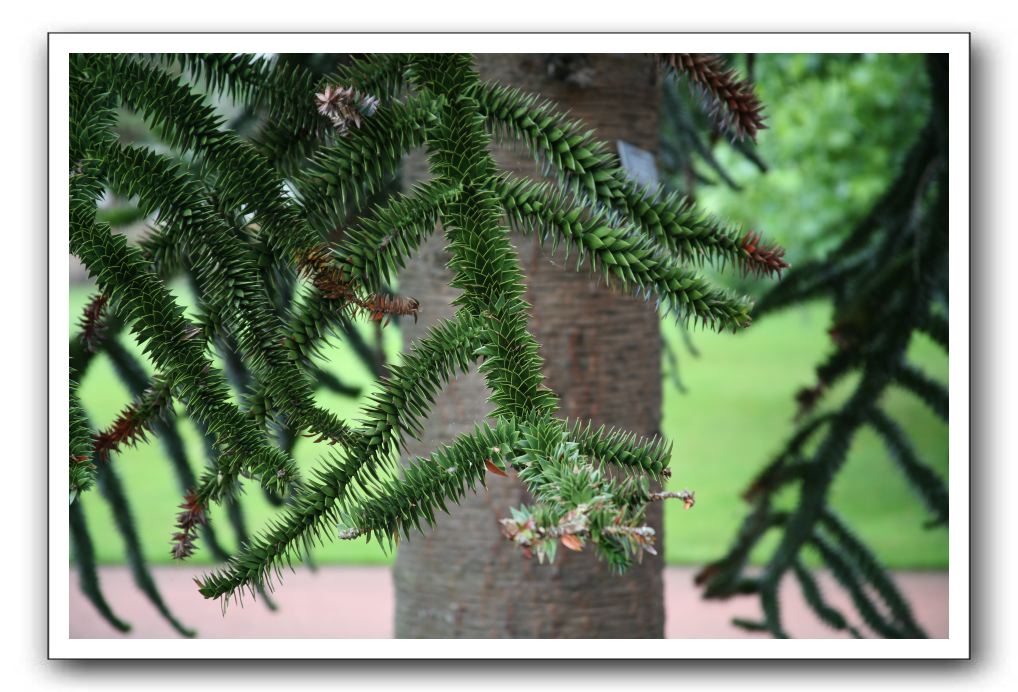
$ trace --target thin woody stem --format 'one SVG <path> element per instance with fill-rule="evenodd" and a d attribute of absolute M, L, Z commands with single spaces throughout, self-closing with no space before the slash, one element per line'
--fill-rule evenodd
<path fill-rule="evenodd" d="M 652 502 L 661 501 L 668 499 L 678 499 L 682 500 L 684 505 L 687 510 L 691 508 L 695 505 L 695 492 L 685 489 L 680 491 L 667 491 L 651 493 L 648 496 L 648 501 Z"/>

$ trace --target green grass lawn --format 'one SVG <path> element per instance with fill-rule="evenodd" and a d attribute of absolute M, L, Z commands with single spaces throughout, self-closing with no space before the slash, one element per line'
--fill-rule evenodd
<path fill-rule="evenodd" d="M 781 450 L 794 429 L 792 422 L 797 407 L 793 395 L 800 386 L 815 384 L 815 366 L 831 347 L 827 332 L 829 310 L 825 304 L 774 314 L 738 334 L 694 334 L 694 343 L 702 354 L 698 359 L 681 356 L 680 373 L 689 393 L 683 394 L 665 380 L 662 433 L 673 441 L 672 487 L 695 489 L 697 505 L 688 513 L 673 504 L 666 509 L 666 559 L 671 563 L 700 563 L 718 557 L 727 548 L 748 508 L 738 497 L 762 466 Z M 855 439 L 847 461 L 832 489 L 833 507 L 889 566 L 904 568 L 943 568 L 947 566 L 947 529 L 923 530 L 927 515 L 875 434 L 865 428 Z M 946 479 L 948 468 L 948 428 L 917 399 L 896 389 L 886 392 L 882 405 L 908 432 L 919 455 Z M 915 338 L 908 356 L 927 373 L 943 382 L 947 379 L 947 356 L 923 335 Z M 856 377 L 828 392 L 828 402 L 847 399 Z M 778 536 L 772 531 L 754 555 L 769 555 Z M 681 338 L 675 325 L 662 325 L 673 345 Z M 791 504 L 796 497 L 790 492 L 781 502 Z"/>
<path fill-rule="evenodd" d="M 692 338 L 703 355 L 695 359 L 686 354 L 675 326 L 665 323 L 664 331 L 681 357 L 681 376 L 689 391 L 684 395 L 665 379 L 662 433 L 673 441 L 673 487 L 696 490 L 697 505 L 686 513 L 677 502 L 666 504 L 665 557 L 672 564 L 698 564 L 724 553 L 747 508 L 738 497 L 746 484 L 791 433 L 795 390 L 814 381 L 813 368 L 830 346 L 826 335 L 827 309 L 821 305 L 772 316 L 738 335 L 697 333 Z M 833 489 L 835 507 L 890 567 L 942 568 L 947 566 L 946 530 L 923 531 L 924 511 L 874 435 L 865 431 L 857 437 L 848 460 Z M 154 563 L 169 563 L 169 538 L 180 494 L 172 469 L 156 440 L 116 456 L 114 464 L 125 484 L 148 559 Z M 883 405 L 908 430 L 921 456 L 946 478 L 948 465 L 947 428 L 910 395 L 891 391 Z M 89 369 L 81 386 L 81 397 L 94 424 L 106 426 L 130 400 L 105 357 L 100 357 Z M 123 562 L 123 546 L 105 502 L 94 490 L 81 498 L 96 545 L 97 559 L 103 563 Z M 393 559 L 373 543 L 337 541 L 316 550 L 318 563 L 385 564 Z M 347 382 L 370 385 L 371 377 L 354 356 L 337 347 L 331 351 L 329 366 Z M 934 345 L 917 339 L 912 348 L 913 360 L 931 375 L 946 381 L 948 360 Z M 249 530 L 258 529 L 275 511 L 253 486 L 243 497 Z M 318 400 L 344 417 L 355 417 L 359 402 L 322 392 Z M 201 440 L 187 421 L 180 426 L 196 472 L 203 460 Z M 321 450 L 307 440 L 299 442 L 295 453 L 302 469 L 308 471 Z M 225 548 L 232 549 L 235 542 L 221 511 L 213 507 L 211 515 Z M 85 287 L 71 287 L 70 316 L 75 322 L 91 292 Z M 390 327 L 386 347 L 393 353 L 399 348 L 399 333 Z M 845 397 L 850 381 L 832 392 L 830 397 Z M 204 565 L 208 555 L 199 549 L 191 562 Z"/>

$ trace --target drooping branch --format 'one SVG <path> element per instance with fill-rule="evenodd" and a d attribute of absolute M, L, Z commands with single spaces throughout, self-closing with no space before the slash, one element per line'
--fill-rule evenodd
<path fill-rule="evenodd" d="M 665 439 L 661 438 L 649 440 L 624 430 L 601 426 L 595 430 L 589 421 L 585 424 L 577 419 L 569 428 L 568 438 L 576 442 L 579 454 L 600 463 L 612 464 L 633 474 L 647 475 L 663 483 L 667 479 L 669 471 L 667 467 L 671 456 L 671 446 Z"/>
<path fill-rule="evenodd" d="M 243 588 L 261 586 L 272 571 L 285 561 L 289 565 L 302 548 L 306 551 L 321 540 L 324 527 L 337 522 L 344 513 L 354 512 L 360 501 L 378 497 L 388 478 L 396 473 L 392 453 L 401 448 L 405 435 L 419 436 L 423 431 L 420 425 L 440 388 L 456 374 L 468 368 L 478 348 L 482 329 L 478 320 L 464 318 L 434 326 L 427 337 L 417 342 L 399 365 L 393 366 L 390 376 L 383 381 L 380 391 L 372 395 L 360 414 L 362 422 L 354 445 L 329 455 L 294 499 L 285 516 L 257 535 L 228 566 L 226 572 L 212 575 L 205 580 L 202 592 L 207 598 L 227 596 Z"/>
<path fill-rule="evenodd" d="M 817 551 L 824 564 L 844 590 L 849 594 L 856 609 L 866 625 L 873 631 L 886 638 L 909 638 L 904 631 L 896 627 L 881 613 L 871 597 L 864 588 L 850 560 L 840 552 L 826 539 L 813 535 L 809 542 Z"/>
<path fill-rule="evenodd" d="M 869 423 L 882 438 L 891 457 L 898 465 L 913 488 L 933 515 L 931 521 L 927 523 L 928 527 L 948 524 L 949 510 L 948 491 L 940 477 L 931 469 L 919 460 L 917 453 L 904 432 L 897 423 L 879 408 L 874 408 L 869 415 Z"/>
<path fill-rule="evenodd" d="M 493 417 L 549 413 L 558 406 L 554 396 L 542 383 L 541 362 L 536 341 L 527 328 L 526 304 L 523 300 L 524 286 L 516 252 L 500 223 L 502 211 L 496 196 L 483 187 L 495 176 L 495 165 L 488 148 L 490 141 L 479 115 L 479 105 L 470 97 L 479 82 L 468 56 L 424 55 L 415 58 L 412 78 L 419 88 L 443 101 L 442 117 L 429 133 L 428 144 L 432 173 L 448 185 L 462 190 L 460 196 L 446 206 L 443 223 L 451 254 L 452 286 L 464 291 L 454 302 L 462 312 L 486 319 L 485 344 L 479 351 L 486 359 L 479 369 L 492 392 Z"/>
<path fill-rule="evenodd" d="M 137 249 L 128 246 L 124 237 L 112 234 L 108 228 L 95 223 L 94 210 L 99 191 L 94 178 L 83 171 L 71 178 L 71 249 L 84 263 L 103 291 L 116 300 L 142 345 L 150 343 L 149 354 L 158 369 L 173 383 L 174 389 L 192 417 L 206 421 L 216 433 L 217 441 L 224 453 L 221 467 L 205 477 L 203 497 L 207 500 L 219 498 L 229 491 L 241 469 L 246 467 L 264 483 L 274 488 L 283 488 L 298 477 L 294 461 L 265 444 L 256 430 L 229 400 L 225 379 L 205 356 L 203 346 L 189 336 L 195 331 L 167 290 L 150 271 Z"/>
<path fill-rule="evenodd" d="M 93 605 L 106 622 L 120 632 L 127 632 L 131 630 L 131 624 L 118 617 L 113 611 L 101 589 L 92 538 L 87 525 L 84 512 L 80 502 L 73 502 L 69 508 L 69 527 L 70 541 L 76 562 L 80 587 L 83 594 Z"/>
<path fill-rule="evenodd" d="M 472 434 L 459 436 L 452 444 L 438 450 L 426 459 L 418 459 L 408 465 L 401 477 L 390 477 L 379 484 L 377 494 L 341 516 L 341 525 L 351 528 L 356 528 L 359 534 L 386 540 L 390 546 L 402 535 L 408 539 L 412 531 L 423 531 L 422 524 L 434 526 L 436 509 L 448 512 L 448 502 L 456 502 L 469 490 L 483 484 L 488 468 L 486 461 L 508 455 L 518 439 L 518 432 L 514 423 L 498 422 L 494 427 L 477 426 Z"/>
<path fill-rule="evenodd" d="M 834 512 L 828 508 L 824 512 L 821 518 L 821 527 L 830 535 L 853 566 L 864 583 L 876 591 L 883 602 L 897 628 L 910 638 L 925 638 L 925 633 L 915 620 L 911 609 L 885 569 L 872 553 Z"/>
<path fill-rule="evenodd" d="M 179 430 L 174 410 L 170 408 L 168 420 L 156 419 L 152 424 L 152 432 L 160 441 L 176 475 L 179 492 L 184 493 L 198 486 L 197 479 L 191 467 L 184 441 Z M 134 397 L 141 397 L 150 389 L 152 381 L 139 360 L 133 355 L 116 339 L 112 339 L 105 344 L 104 352 L 110 359 L 117 374 Z M 229 555 L 220 544 L 212 524 L 206 524 L 202 529 L 202 540 L 213 558 L 218 561 L 225 561 Z M 209 457 L 215 457 L 213 444 L 213 452 Z M 202 434 L 208 441 L 207 435 Z"/>
<path fill-rule="evenodd" d="M 259 280 L 256 257 L 233 238 L 231 231 L 210 206 L 198 187 L 169 160 L 154 153 L 131 147 L 111 146 L 103 150 L 104 170 L 113 187 L 128 195 L 138 194 L 140 205 L 158 215 L 158 223 L 170 228 L 188 248 L 195 277 L 215 314 L 220 315 L 236 336 L 241 350 L 274 410 L 297 429 L 308 428 L 331 439 L 346 443 L 350 435 L 348 428 L 334 415 L 315 405 L 311 386 L 306 374 L 290 358 L 283 342 L 283 326 L 268 302 L 266 288 Z"/>
<path fill-rule="evenodd" d="M 347 229 L 339 242 L 336 253 L 339 261 L 348 269 L 349 277 L 370 291 L 378 292 L 385 285 L 391 285 L 399 272 L 422 244 L 434 232 L 443 207 L 459 195 L 460 190 L 432 182 L 417 184 L 408 194 L 398 195 L 361 218 L 357 224 Z"/>
<path fill-rule="evenodd" d="M 625 219 L 639 228 L 642 233 L 685 262 L 700 264 L 705 261 L 721 264 L 728 262 L 739 265 L 746 271 L 768 273 L 779 272 L 787 267 L 774 248 L 766 256 L 749 250 L 746 233 L 720 221 L 683 200 L 677 195 L 659 190 L 648 191 L 632 181 L 620 166 L 617 156 L 581 124 L 563 115 L 551 104 L 511 88 L 481 82 L 474 92 L 488 128 L 501 139 L 523 141 L 539 161 L 553 172 L 561 184 L 578 197 L 586 200 L 596 208 Z M 762 247 L 757 233 L 755 247 Z"/>
<path fill-rule="evenodd" d="M 736 70 L 729 67 L 722 56 L 713 54 L 659 54 L 658 58 L 662 65 L 678 74 L 686 77 L 705 105 L 708 113 L 721 129 L 732 133 L 736 139 L 748 138 L 755 140 L 758 131 L 767 127 L 762 113 L 763 106 L 757 97 L 753 86 L 750 82 L 739 77 Z"/>
<path fill-rule="evenodd" d="M 804 550 L 815 550 L 852 601 L 865 626 L 884 637 L 925 637 L 887 571 L 858 537 L 830 511 L 830 490 L 846 459 L 855 432 L 868 424 L 883 438 L 888 451 L 934 516 L 931 525 L 947 523 L 947 491 L 937 474 L 920 462 L 900 427 L 878 405 L 883 394 L 895 384 L 910 390 L 946 421 L 948 410 L 947 389 L 909 364 L 905 355 L 914 332 L 925 329 L 939 296 L 946 290 L 948 245 L 946 141 L 935 139 L 946 102 L 935 96 L 929 123 L 907 155 L 902 170 L 868 214 L 824 260 L 809 263 L 789 273 L 785 281 L 761 301 L 754 316 L 821 296 L 833 300 L 835 313 L 828 331 L 834 348 L 817 369 L 817 382 L 798 391 L 799 427 L 780 452 L 756 477 L 743 496 L 753 506 L 727 555 L 704 568 L 696 578 L 708 597 L 725 597 L 742 592 L 758 593 L 765 616 L 762 627 L 776 636 L 783 636 L 777 597 L 779 581 L 789 569 L 795 571 L 802 592 L 818 617 L 833 627 L 859 633 L 825 603 L 801 562 Z M 781 537 L 760 576 L 743 577 L 747 557 L 771 527 L 781 528 Z M 805 417 L 821 404 L 832 404 L 824 396 L 834 384 L 859 374 L 851 396 L 822 413 Z M 928 56 L 933 94 L 947 94 L 944 56 Z M 772 510 L 779 491 L 796 483 L 797 501 L 788 514 Z"/>
<path fill-rule="evenodd" d="M 275 122 L 300 123 L 306 124 L 311 120 L 307 106 L 306 97 L 316 86 L 313 75 L 299 66 L 277 61 L 270 61 L 251 54 L 196 54 L 179 53 L 151 55 L 153 60 L 166 65 L 174 65 L 189 73 L 192 80 L 206 91 L 221 95 L 228 95 L 232 100 L 253 107 L 266 109 L 266 114 Z"/>
<path fill-rule="evenodd" d="M 226 210 L 242 210 L 256 227 L 273 264 L 282 268 L 290 267 L 302 255 L 322 243 L 321 228 L 314 230 L 304 218 L 303 212 L 288 193 L 282 177 L 254 147 L 234 133 L 222 128 L 223 120 L 203 99 L 178 80 L 154 66 L 144 64 L 127 55 L 101 56 L 92 57 L 93 68 L 100 71 L 125 104 L 145 115 L 154 126 L 158 127 L 171 146 L 200 155 L 209 174 L 214 174 L 217 205 Z"/>
<path fill-rule="evenodd" d="M 71 378 L 69 390 L 69 413 L 70 417 L 69 440 L 69 500 L 72 504 L 79 494 L 90 489 L 94 485 L 96 469 L 91 460 L 91 437 L 87 418 L 81 405 L 77 390 L 78 382 Z"/>
<path fill-rule="evenodd" d="M 420 98 L 406 102 L 383 103 L 359 128 L 349 131 L 330 145 L 317 152 L 296 182 L 308 220 L 315 227 L 324 233 L 339 226 L 351 210 L 362 206 L 372 192 L 376 191 L 394 174 L 404 155 L 424 143 L 424 134 L 431 120 L 431 106 Z"/>
<path fill-rule="evenodd" d="M 332 74 L 319 79 L 302 67 L 279 60 L 271 61 L 247 55 L 223 54 L 178 54 L 158 57 L 164 63 L 175 64 L 187 69 L 207 88 L 217 93 L 224 93 L 252 109 L 264 111 L 266 120 L 254 137 L 256 146 L 276 167 L 286 171 L 299 171 L 302 163 L 323 145 L 335 140 L 332 125 L 321 118 L 310 95 L 322 92 L 330 86 L 352 86 L 385 102 L 395 97 L 401 91 L 407 56 L 403 54 L 383 54 L 355 57 Z"/>
<path fill-rule="evenodd" d="M 898 369 L 895 380 L 897 384 L 914 395 L 925 404 L 928 408 L 945 422 L 949 420 L 949 398 L 947 388 L 942 384 L 934 380 L 914 366 L 906 364 Z"/>
<path fill-rule="evenodd" d="M 813 575 L 801 561 L 797 560 L 793 566 L 795 575 L 807 604 L 817 615 L 820 620 L 835 630 L 848 630 L 856 638 L 862 638 L 860 632 L 854 627 L 850 625 L 842 613 L 824 600 L 820 589 Z"/>
<path fill-rule="evenodd" d="M 147 599 L 176 632 L 186 637 L 194 637 L 196 631 L 182 624 L 170 610 L 159 591 L 144 558 L 142 546 L 132 516 L 126 493 L 112 465 L 107 463 L 99 463 L 98 482 L 100 491 L 106 499 L 112 511 L 113 518 L 118 532 L 124 540 L 126 556 L 134 582 Z"/>
<path fill-rule="evenodd" d="M 748 299 L 736 297 L 711 286 L 701 277 L 686 269 L 669 254 L 644 236 L 632 224 L 612 225 L 604 211 L 587 215 L 549 185 L 507 176 L 496 179 L 495 186 L 513 226 L 517 231 L 535 234 L 543 243 L 563 244 L 567 255 L 570 249 L 576 249 L 579 263 L 586 257 L 591 273 L 600 273 L 609 281 L 612 277 L 631 292 L 654 300 L 685 322 L 696 318 L 717 329 L 748 326 L 750 304 Z"/>

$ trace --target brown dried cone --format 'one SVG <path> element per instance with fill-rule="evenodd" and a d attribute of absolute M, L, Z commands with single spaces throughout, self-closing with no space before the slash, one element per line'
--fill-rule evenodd
<path fill-rule="evenodd" d="M 199 526 L 204 525 L 207 521 L 204 508 L 194 491 L 186 493 L 184 503 L 179 506 L 183 511 L 178 514 L 176 527 L 179 531 L 173 535 L 172 540 L 171 556 L 175 559 L 182 560 L 191 556 L 195 549 L 194 542 Z"/>
<path fill-rule="evenodd" d="M 81 340 L 87 352 L 91 353 L 96 351 L 106 334 L 106 308 L 110 297 L 104 294 L 98 294 L 86 305 L 79 323 Z"/>
<path fill-rule="evenodd" d="M 345 87 L 338 85 L 328 85 L 324 92 L 315 95 L 315 100 L 319 113 L 331 120 L 336 130 L 341 136 L 346 133 L 352 124 L 360 128 L 363 117 L 370 117 L 377 109 L 379 101 L 375 96 L 363 95 L 351 87 Z"/>
<path fill-rule="evenodd" d="M 95 435 L 93 439 L 93 447 L 97 461 L 107 462 L 110 454 L 126 446 L 135 446 L 140 442 L 146 441 L 146 435 L 153 423 L 164 418 L 170 410 L 172 403 L 168 388 L 149 388 L 140 399 L 127 406 L 109 426 Z"/>
<path fill-rule="evenodd" d="M 659 54 L 658 58 L 664 65 L 677 73 L 685 74 L 707 104 L 707 112 L 723 130 L 731 131 L 737 140 L 747 136 L 755 141 L 757 131 L 766 128 L 762 114 L 763 106 L 758 99 L 750 82 L 740 79 L 736 71 L 728 67 L 724 59 L 717 54 Z"/>
<path fill-rule="evenodd" d="M 345 278 L 343 268 L 334 262 L 328 245 L 323 243 L 309 249 L 298 257 L 298 270 L 301 276 L 310 280 L 325 298 L 334 300 L 341 299 L 352 302 L 356 297 L 351 281 Z"/>
<path fill-rule="evenodd" d="M 782 271 L 791 266 L 784 258 L 784 249 L 776 244 L 770 245 L 764 245 L 759 232 L 750 231 L 745 234 L 740 243 L 743 254 L 742 263 L 742 270 L 744 274 L 753 273 L 759 275 L 775 276 L 780 277 Z"/>
<path fill-rule="evenodd" d="M 321 244 L 309 250 L 298 259 L 298 268 L 302 276 L 309 279 L 325 298 L 332 300 L 343 300 L 357 306 L 368 314 L 372 320 L 378 321 L 391 316 L 412 316 L 416 320 L 420 306 L 418 301 L 409 297 L 376 293 L 364 298 L 359 297 L 353 286 L 353 282 L 345 278 L 343 268 L 337 265 L 331 260 L 330 251 L 327 245 Z"/>
<path fill-rule="evenodd" d="M 388 294 L 376 293 L 358 305 L 368 311 L 372 320 L 379 321 L 386 317 L 386 325 L 390 316 L 412 316 L 416 322 L 420 306 L 419 302 L 414 298 Z"/>

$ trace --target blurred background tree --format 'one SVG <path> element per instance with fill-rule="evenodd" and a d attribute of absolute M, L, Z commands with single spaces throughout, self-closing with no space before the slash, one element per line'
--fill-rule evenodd
<path fill-rule="evenodd" d="M 838 510 L 835 489 L 857 436 L 866 429 L 883 441 L 888 462 L 878 477 L 905 480 L 928 515 L 924 529 L 945 529 L 950 511 L 941 450 L 934 454 L 918 453 L 912 437 L 889 410 L 896 393 L 910 396 L 940 423 L 938 434 L 946 435 L 948 392 L 941 371 L 932 373 L 915 364 L 922 358 L 915 345 L 948 350 L 947 283 L 947 60 L 945 56 L 771 56 L 760 61 L 777 76 L 760 80 L 780 91 L 772 97 L 775 136 L 753 149 L 740 142 L 715 154 L 716 133 L 702 137 L 684 100 L 671 89 L 670 161 L 673 182 L 751 226 L 799 223 L 785 241 L 798 259 L 781 284 L 766 291 L 753 311 L 755 321 L 782 309 L 831 301 L 835 310 L 826 330 L 831 342 L 812 379 L 796 392 L 795 432 L 742 491 L 750 508 L 728 552 L 702 569 L 695 579 L 709 599 L 752 593 L 760 597 L 763 619 L 735 621 L 744 628 L 785 636 L 777 590 L 784 575 L 793 573 L 808 604 L 823 623 L 856 636 L 917 637 L 926 636 L 883 562 Z M 852 600 L 855 612 L 847 616 L 830 605 L 807 566 L 821 561 Z M 767 556 L 762 574 L 745 570 L 751 556 Z M 747 70 L 757 65 L 756 56 L 745 56 Z"/>
<path fill-rule="evenodd" d="M 838 244 L 889 185 L 926 119 L 929 108 L 929 92 L 922 54 L 744 54 L 729 56 L 731 63 L 750 75 L 767 110 L 768 129 L 756 143 L 726 141 L 699 112 L 689 91 L 670 80 L 665 86 L 661 164 L 664 180 L 726 219 L 753 228 L 763 228 L 784 248 L 791 265 L 820 257 Z"/>

